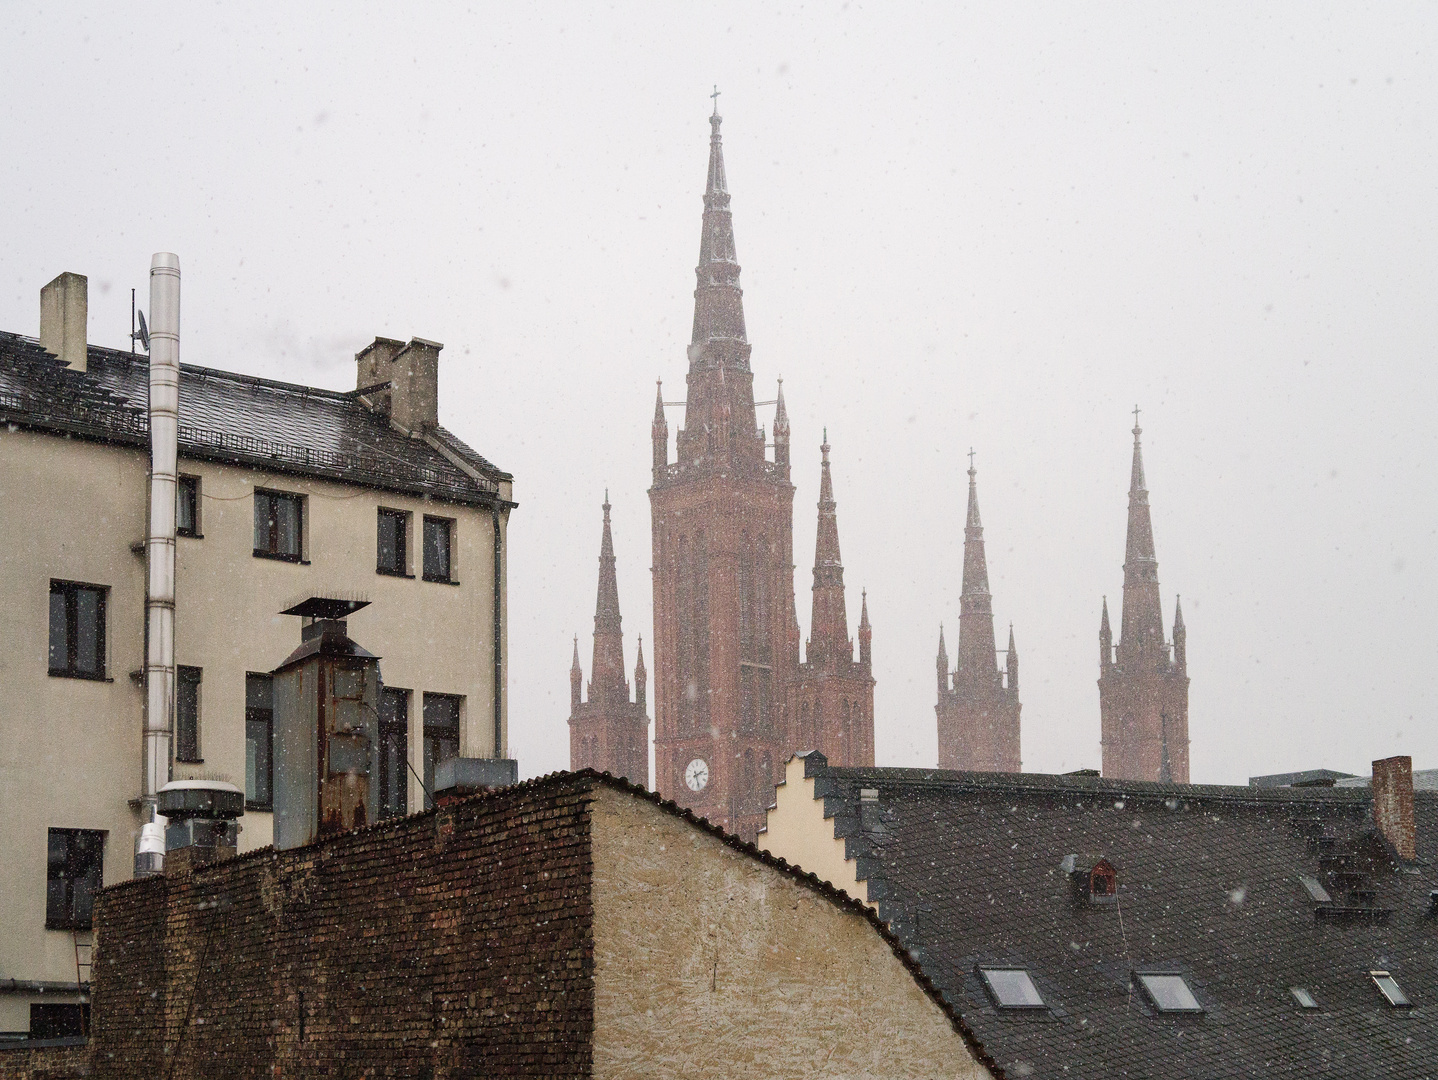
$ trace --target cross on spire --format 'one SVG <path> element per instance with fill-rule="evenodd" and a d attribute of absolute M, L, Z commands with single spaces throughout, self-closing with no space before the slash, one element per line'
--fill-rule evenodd
<path fill-rule="evenodd" d="M 1138 405 L 1136 404 L 1132 414 L 1135 416 L 1135 425 L 1134 434 L 1140 433 L 1141 429 L 1139 425 L 1139 418 L 1140 410 Z"/>
<path fill-rule="evenodd" d="M 717 99 L 721 92 L 719 91 L 715 83 L 713 91 L 710 96 L 714 103 L 713 110 L 713 115 L 717 115 Z"/>
<path fill-rule="evenodd" d="M 975 472 L 974 465 L 975 452 L 972 446 L 968 452 L 969 464 L 969 471 L 971 475 Z"/>

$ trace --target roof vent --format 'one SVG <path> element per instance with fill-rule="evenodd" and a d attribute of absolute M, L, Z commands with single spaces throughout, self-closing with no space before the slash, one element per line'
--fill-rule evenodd
<path fill-rule="evenodd" d="M 1117 867 L 1107 859 L 1096 855 L 1069 854 L 1061 862 L 1061 870 L 1068 875 L 1077 899 L 1093 904 L 1103 905 L 1115 903 L 1117 899 Z"/>

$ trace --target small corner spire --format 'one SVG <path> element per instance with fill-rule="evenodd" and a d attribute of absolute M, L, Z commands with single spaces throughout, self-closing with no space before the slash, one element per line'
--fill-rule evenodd
<path fill-rule="evenodd" d="M 867 590 L 865 588 L 861 590 L 861 612 L 860 627 L 862 628 L 870 626 L 867 605 Z"/>
<path fill-rule="evenodd" d="M 578 637 L 576 633 L 574 637 L 573 648 L 573 653 L 571 671 L 576 672 L 582 671 L 578 654 Z"/>
<path fill-rule="evenodd" d="M 1185 628 L 1181 607 L 1181 597 L 1176 594 L 1175 601 L 1175 614 L 1174 629 L 1176 632 L 1184 630 Z"/>

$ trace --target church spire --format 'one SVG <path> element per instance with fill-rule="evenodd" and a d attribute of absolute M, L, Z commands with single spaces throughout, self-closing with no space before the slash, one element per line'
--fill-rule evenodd
<path fill-rule="evenodd" d="M 1006 688 L 1011 691 L 1016 691 L 1018 687 L 1018 656 L 1015 642 L 1015 638 L 1012 624 L 1010 624 L 1010 631 L 1006 656 Z"/>
<path fill-rule="evenodd" d="M 656 380 L 656 395 L 655 412 L 651 427 L 652 449 L 652 466 L 657 483 L 667 465 L 668 439 L 668 427 L 665 415 L 662 391 L 662 380 Z"/>
<path fill-rule="evenodd" d="M 1105 596 L 1103 599 L 1100 632 L 1101 672 L 1105 671 L 1113 663 L 1112 634 L 1108 609 Z"/>
<path fill-rule="evenodd" d="M 964 550 L 963 582 L 960 611 L 960 632 L 956 670 L 956 683 L 973 686 L 995 683 L 998 679 L 991 596 L 989 589 L 983 533 L 976 492 L 976 471 L 973 465 L 974 453 L 971 448 Z"/>
<path fill-rule="evenodd" d="M 938 686 L 941 693 L 950 690 L 949 667 L 949 659 L 946 648 L 943 624 L 941 622 L 936 666 Z"/>
<path fill-rule="evenodd" d="M 1182 615 L 1180 598 L 1176 596 L 1175 611 L 1175 617 L 1172 634 L 1172 640 L 1174 652 L 1174 665 L 1179 674 L 1186 674 L 1186 629 Z"/>
<path fill-rule="evenodd" d="M 578 653 L 578 638 L 575 634 L 574 641 L 572 665 L 570 671 L 571 693 L 571 710 L 577 709 L 582 700 L 582 682 L 583 676 Z"/>
<path fill-rule="evenodd" d="M 872 629 L 869 619 L 867 604 L 867 590 L 863 589 L 861 595 L 861 616 L 858 629 L 859 645 L 859 663 L 867 668 L 872 666 L 871 646 L 872 642 Z"/>
<path fill-rule="evenodd" d="M 603 523 L 594 629 L 594 647 L 589 695 L 591 701 L 607 698 L 628 701 L 628 687 L 625 680 L 622 637 L 622 623 L 619 607 L 616 567 L 610 520 L 611 507 L 606 489 L 603 507 Z"/>
<path fill-rule="evenodd" d="M 1135 427 L 1131 430 L 1134 438 L 1124 571 L 1124 591 L 1120 643 L 1120 664 L 1126 664 L 1145 655 L 1155 656 L 1165 648 L 1156 555 L 1140 440 L 1142 430 L 1138 423 L 1139 409 L 1135 407 Z"/>
<path fill-rule="evenodd" d="M 783 379 L 780 375 L 778 382 L 775 417 L 773 425 L 775 464 L 787 480 L 790 468 L 790 424 L 785 404 L 783 390 Z"/>
<path fill-rule="evenodd" d="M 638 639 L 636 664 L 634 672 L 635 686 L 635 701 L 641 713 L 647 712 L 647 672 L 644 662 L 642 642 L 642 634 Z"/>
<path fill-rule="evenodd" d="M 852 646 L 847 634 L 847 620 L 844 595 L 843 572 L 837 529 L 836 503 L 834 499 L 829 459 L 829 447 L 826 428 L 821 449 L 822 461 L 815 557 L 811 630 L 806 659 L 809 664 L 836 659 L 852 662 Z"/>
<path fill-rule="evenodd" d="M 691 368 L 697 359 L 696 351 L 713 339 L 747 340 L 739 283 L 740 269 L 737 259 L 720 130 L 722 119 L 717 112 L 717 98 L 716 110 L 710 118 L 711 130 L 709 159 L 699 260 L 696 269 L 695 309 L 691 350 Z"/>

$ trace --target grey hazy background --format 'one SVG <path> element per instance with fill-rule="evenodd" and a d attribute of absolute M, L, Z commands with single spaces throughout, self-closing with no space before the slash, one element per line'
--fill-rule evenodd
<path fill-rule="evenodd" d="M 611 490 L 628 661 L 650 623 L 648 445 L 655 377 L 682 397 L 713 82 L 718 84 L 758 397 L 783 374 L 794 427 L 798 614 L 806 630 L 821 425 L 830 430 L 851 620 L 868 586 L 874 636 L 878 762 L 933 764 L 936 629 L 957 626 L 966 450 L 975 446 L 999 636 L 1013 620 L 1021 655 L 1025 768 L 1047 772 L 1098 765 L 1097 633 L 1101 595 L 1119 602 L 1133 405 L 1140 403 L 1167 622 L 1180 592 L 1189 629 L 1193 779 L 1239 783 L 1252 773 L 1325 766 L 1364 773 L 1374 757 L 1411 752 L 1418 767 L 1436 767 L 1434 342 L 1438 340 L 1438 11 L 1430 5 L 1086 5 L 803 5 L 654 5 L 517 11 L 517 6 L 5 5 L 0 328 L 37 333 L 39 287 L 64 269 L 90 275 L 91 341 L 125 348 L 131 286 L 145 292 L 150 253 L 176 250 L 184 263 L 184 360 L 282 379 L 351 389 L 354 351 L 377 334 L 442 340 L 442 421 L 517 477 L 511 548 L 511 741 L 525 775 L 566 766 L 570 637 L 579 632 L 587 676 L 603 489 Z"/>

